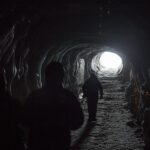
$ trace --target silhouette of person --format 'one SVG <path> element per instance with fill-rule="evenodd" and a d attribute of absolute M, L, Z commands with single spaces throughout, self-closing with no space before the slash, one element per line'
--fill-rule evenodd
<path fill-rule="evenodd" d="M 86 80 L 82 88 L 83 92 L 83 97 L 87 97 L 87 101 L 88 107 L 89 118 L 88 120 L 89 122 L 96 121 L 96 113 L 97 109 L 98 97 L 98 93 L 100 90 L 100 99 L 104 98 L 103 97 L 103 88 L 100 82 L 97 78 L 94 73 L 91 73 L 90 78 Z"/>
<path fill-rule="evenodd" d="M 5 86 L 5 82 L 4 77 L 2 73 L 0 73 L 0 149 L 7 150 L 24 150 L 24 144 L 22 139 L 23 137 L 22 133 L 20 126 L 20 119 L 19 115 L 21 112 L 21 105 L 18 100 L 11 97 L 6 90 Z"/>
<path fill-rule="evenodd" d="M 82 110 L 80 106 L 80 104 L 74 94 L 68 90 L 64 89 L 62 85 L 64 74 L 63 66 L 60 63 L 56 62 L 52 62 L 46 67 L 45 72 L 45 85 L 40 89 L 33 91 L 28 97 L 24 107 L 24 125 L 29 128 L 29 133 L 28 150 L 69 150 L 70 145 L 71 141 L 71 133 L 70 135 L 71 130 L 75 130 L 81 127 L 82 123 L 83 125 L 84 118 Z"/>

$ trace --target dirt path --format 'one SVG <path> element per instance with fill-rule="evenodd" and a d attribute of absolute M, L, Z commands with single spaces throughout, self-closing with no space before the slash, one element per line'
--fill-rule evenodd
<path fill-rule="evenodd" d="M 104 79 L 106 80 L 102 80 L 102 81 L 104 88 L 104 99 L 99 100 L 97 112 L 97 123 L 94 125 L 87 125 L 86 122 L 88 116 L 86 107 L 84 110 L 85 116 L 85 122 L 81 129 L 80 129 L 76 131 L 72 132 L 72 141 L 73 149 L 76 150 L 143 150 L 143 146 L 144 146 L 142 138 L 140 132 L 136 132 L 140 129 L 136 126 L 132 127 L 126 124 L 133 121 L 132 115 L 126 107 L 127 106 L 127 102 L 125 100 L 125 89 L 126 85 L 122 85 L 121 81 L 120 81 L 116 79 Z"/>

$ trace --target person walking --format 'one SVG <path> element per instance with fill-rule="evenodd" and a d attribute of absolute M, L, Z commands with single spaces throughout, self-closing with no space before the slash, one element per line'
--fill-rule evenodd
<path fill-rule="evenodd" d="M 100 90 L 100 99 L 104 98 L 103 97 L 103 89 L 102 85 L 93 72 L 92 74 L 91 72 L 90 78 L 86 80 L 82 88 L 83 92 L 83 97 L 87 97 L 88 110 L 89 116 L 88 122 L 90 123 L 91 122 L 95 122 L 96 120 L 97 102 L 98 104 L 98 93 Z"/>
<path fill-rule="evenodd" d="M 5 79 L 3 73 L 0 73 L 0 149 L 5 150 L 25 150 L 24 144 L 23 141 L 24 133 L 23 135 L 23 130 L 21 127 L 21 123 L 20 119 L 21 109 L 22 107 L 20 101 L 17 99 L 12 97 L 8 92 L 5 87 Z"/>
<path fill-rule="evenodd" d="M 74 94 L 70 91 L 64 88 L 63 88 L 62 84 L 64 75 L 63 65 L 58 62 L 50 62 L 52 63 L 48 64 L 45 70 L 45 82 L 44 86 L 40 89 L 33 91 L 28 97 L 25 104 L 23 114 L 24 121 L 24 125 L 29 129 L 28 150 L 68 150 L 70 149 L 71 137 L 71 133 L 70 135 L 71 130 L 75 130 L 79 128 L 80 128 L 83 123 L 84 119 L 83 112 L 81 108 L 80 104 Z"/>

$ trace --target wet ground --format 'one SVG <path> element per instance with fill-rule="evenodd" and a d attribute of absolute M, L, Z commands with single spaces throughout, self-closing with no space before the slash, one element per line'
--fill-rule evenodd
<path fill-rule="evenodd" d="M 85 122 L 83 126 L 78 130 L 72 132 L 72 149 L 75 150 L 143 150 L 144 145 L 141 131 L 141 127 L 137 126 L 133 117 L 127 107 L 127 103 L 125 99 L 125 89 L 128 83 L 124 84 L 122 82 L 117 79 L 103 79 L 102 81 L 104 88 L 104 99 L 99 99 L 97 113 L 97 122 L 94 124 L 89 125 L 86 123 L 88 116 L 87 109 L 86 105 L 83 105 L 84 112 L 85 116 Z"/>

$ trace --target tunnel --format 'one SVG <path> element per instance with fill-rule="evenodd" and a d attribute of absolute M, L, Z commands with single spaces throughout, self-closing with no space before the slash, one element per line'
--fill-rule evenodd
<path fill-rule="evenodd" d="M 53 61 L 59 62 L 64 66 L 65 76 L 63 83 L 63 87 L 73 92 L 78 99 L 83 109 L 86 121 L 87 117 L 87 107 L 86 101 L 83 97 L 82 87 L 85 81 L 89 78 L 91 71 L 95 73 L 96 77 L 101 81 L 104 89 L 104 98 L 98 102 L 98 107 L 97 114 L 99 122 L 92 128 L 87 131 L 84 126 L 80 129 L 72 132 L 72 147 L 75 149 L 100 149 L 104 150 L 111 149 L 115 150 L 132 149 L 144 150 L 144 147 L 150 147 L 149 143 L 150 139 L 150 132 L 148 133 L 150 126 L 150 93 L 150 70 L 149 53 L 150 12 L 148 2 L 141 0 L 124 0 L 120 1 L 110 0 L 95 0 L 91 1 L 69 0 L 57 0 L 32 2 L 27 0 L 17 0 L 10 2 L 6 0 L 0 7 L 0 72 L 5 76 L 5 88 L 11 96 L 18 99 L 23 106 L 27 97 L 32 91 L 42 88 L 45 83 L 45 69 L 48 64 Z M 112 54 L 116 56 L 109 64 L 108 70 L 102 61 L 103 54 Z M 119 56 L 119 63 L 116 69 L 112 68 L 113 64 Z M 105 59 L 110 61 L 111 56 Z"/>

